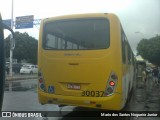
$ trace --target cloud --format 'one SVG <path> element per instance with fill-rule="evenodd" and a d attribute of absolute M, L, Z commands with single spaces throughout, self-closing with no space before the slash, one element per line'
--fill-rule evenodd
<path fill-rule="evenodd" d="M 14 19 L 19 16 L 34 15 L 34 18 L 43 18 L 57 16 L 69 14 L 84 13 L 104 13 L 109 12 L 116 13 L 120 19 L 121 22 L 125 32 L 132 47 L 134 51 L 136 50 L 136 46 L 137 44 L 143 37 L 148 38 L 155 36 L 156 34 L 160 34 L 160 13 L 159 15 L 160 7 L 160 1 L 158 0 L 14 0 Z M 0 3 L 4 4 L 0 4 L 0 10 L 4 19 L 7 19 L 11 17 L 11 0 L 0 0 Z M 38 38 L 38 31 L 35 27 L 34 29 L 27 29 L 21 30 L 19 31 L 24 31 L 29 32 L 29 34 L 33 36 Z M 137 31 L 143 33 L 141 34 L 135 34 Z"/>

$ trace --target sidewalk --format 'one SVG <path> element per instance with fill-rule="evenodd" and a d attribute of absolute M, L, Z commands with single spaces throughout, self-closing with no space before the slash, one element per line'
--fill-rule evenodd
<path fill-rule="evenodd" d="M 29 75 L 23 75 L 17 74 L 16 76 L 16 74 L 12 76 L 6 75 L 6 81 L 20 80 L 24 80 L 33 79 L 37 79 L 38 77 L 38 75 L 37 74 Z"/>

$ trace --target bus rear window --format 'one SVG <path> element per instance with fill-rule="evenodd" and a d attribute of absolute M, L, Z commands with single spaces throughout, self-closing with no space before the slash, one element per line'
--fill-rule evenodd
<path fill-rule="evenodd" d="M 44 27 L 43 41 L 43 45 L 44 49 L 53 50 L 79 50 L 83 49 L 87 50 L 94 49 L 105 49 L 109 47 L 110 39 L 109 41 L 110 36 L 109 29 L 109 23 L 108 19 L 100 18 L 102 19 L 83 19 L 67 20 L 63 20 L 46 23 Z"/>

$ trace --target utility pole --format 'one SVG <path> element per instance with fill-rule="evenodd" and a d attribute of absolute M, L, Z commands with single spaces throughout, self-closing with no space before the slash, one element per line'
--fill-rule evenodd
<path fill-rule="evenodd" d="M 13 37 L 11 33 L 10 40 L 10 69 L 9 73 L 11 73 L 8 75 L 12 76 L 12 64 L 13 58 L 12 60 L 13 55 L 13 51 L 14 47 L 13 48 L 14 44 L 13 46 L 14 42 L 13 44 L 13 38 L 12 40 Z M 13 31 L 13 23 L 14 25 L 13 20 L 14 22 L 13 17 L 13 2 L 15 1 L 12 0 L 12 4 L 11 7 L 12 5 L 11 14 L 11 28 Z"/>

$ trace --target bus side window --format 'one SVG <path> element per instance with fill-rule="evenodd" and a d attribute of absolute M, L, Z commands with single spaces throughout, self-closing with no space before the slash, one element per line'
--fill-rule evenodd
<path fill-rule="evenodd" d="M 131 51 L 128 43 L 126 44 L 128 44 L 127 48 L 128 58 L 128 64 L 131 64 Z"/>
<path fill-rule="evenodd" d="M 46 49 L 55 49 L 56 47 L 56 45 L 57 41 L 55 40 L 57 40 L 56 37 L 50 34 L 47 34 L 46 39 L 46 44 L 45 45 Z"/>
<path fill-rule="evenodd" d="M 122 47 L 121 45 L 122 49 L 122 60 L 125 65 L 126 63 L 126 49 L 125 51 L 126 46 L 125 43 L 126 45 L 125 39 L 125 35 L 122 29 L 121 32 L 121 39 Z"/>

